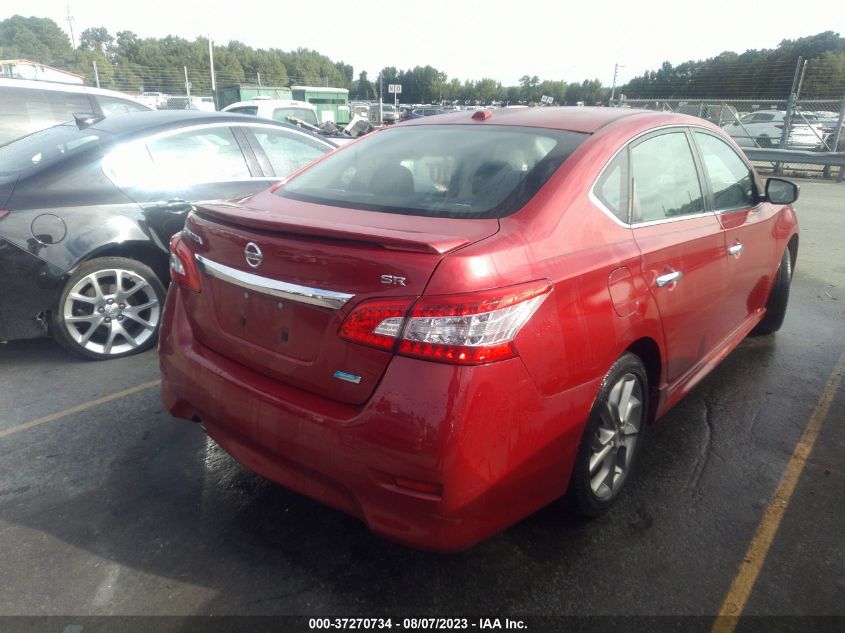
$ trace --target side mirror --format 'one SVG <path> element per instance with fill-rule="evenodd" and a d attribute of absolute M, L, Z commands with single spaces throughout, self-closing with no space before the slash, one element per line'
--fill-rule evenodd
<path fill-rule="evenodd" d="M 765 191 L 766 197 L 768 201 L 774 204 L 791 204 L 797 200 L 799 195 L 799 186 L 789 181 L 778 178 L 769 178 L 766 182 Z"/>

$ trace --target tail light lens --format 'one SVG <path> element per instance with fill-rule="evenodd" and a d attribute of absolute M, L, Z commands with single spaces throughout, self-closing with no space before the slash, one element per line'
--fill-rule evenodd
<path fill-rule="evenodd" d="M 410 299 L 366 302 L 354 310 L 345 321 L 340 332 L 341 338 L 387 350 L 395 349 L 398 354 L 443 362 L 461 364 L 482 364 L 515 357 L 517 353 L 513 343 L 515 336 L 548 295 L 552 287 L 550 282 L 544 280 L 515 286 L 470 294 L 421 297 L 409 312 Z"/>
<path fill-rule="evenodd" d="M 199 274 L 192 253 L 185 243 L 180 233 L 176 233 L 170 240 L 170 272 L 172 281 L 186 288 L 195 292 L 201 292 Z"/>

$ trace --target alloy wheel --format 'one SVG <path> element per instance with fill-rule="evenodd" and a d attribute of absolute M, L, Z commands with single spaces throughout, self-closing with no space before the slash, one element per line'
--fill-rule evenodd
<path fill-rule="evenodd" d="M 632 373 L 626 373 L 613 384 L 599 414 L 600 421 L 592 438 L 589 462 L 589 475 L 591 488 L 596 498 L 603 500 L 611 498 L 621 487 L 630 469 L 644 418 L 642 386 L 637 376 Z"/>
<path fill-rule="evenodd" d="M 105 355 L 119 355 L 137 348 L 154 336 L 160 319 L 161 307 L 154 289 L 141 275 L 129 270 L 115 268 L 95 271 L 82 278 L 71 288 L 62 307 L 65 329 L 73 341 L 87 351 Z"/>

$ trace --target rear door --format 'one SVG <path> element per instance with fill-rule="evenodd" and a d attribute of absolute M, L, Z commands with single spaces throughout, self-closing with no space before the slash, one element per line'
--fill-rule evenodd
<path fill-rule="evenodd" d="M 267 187 L 276 179 L 264 175 L 252 151 L 238 130 L 227 124 L 216 124 L 182 129 L 154 135 L 118 148 L 104 159 L 104 170 L 111 180 L 141 206 L 146 217 L 165 249 L 171 236 L 182 228 L 186 217 L 195 203 L 239 198 L 253 194 Z"/>
<path fill-rule="evenodd" d="M 772 239 L 776 214 L 774 206 L 758 200 L 757 182 L 751 167 L 730 145 L 713 132 L 694 129 L 693 135 L 701 160 L 713 207 L 725 232 L 727 271 L 730 284 L 726 286 L 723 306 L 725 317 L 738 326 L 765 306 L 772 275 L 771 263 L 780 260 L 780 255 L 775 252 L 778 243 Z"/>
<path fill-rule="evenodd" d="M 630 147 L 632 205 L 631 214 L 633 234 L 642 254 L 642 274 L 656 301 L 662 320 L 668 356 L 667 379 L 670 384 L 684 377 L 726 336 L 729 326 L 722 313 L 725 286 L 728 282 L 723 230 L 715 214 L 706 210 L 704 192 L 688 135 L 684 128 L 672 128 L 643 137 Z"/>

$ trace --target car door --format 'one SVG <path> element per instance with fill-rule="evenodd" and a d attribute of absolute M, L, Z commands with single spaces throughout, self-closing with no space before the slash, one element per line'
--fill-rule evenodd
<path fill-rule="evenodd" d="M 165 247 L 173 234 L 181 230 L 185 219 L 193 204 L 218 200 L 240 198 L 257 192 L 267 187 L 273 179 L 268 179 L 261 170 L 251 149 L 240 131 L 228 125 L 213 124 L 155 134 L 121 147 L 106 158 L 103 166 L 108 176 L 136 202 L 140 205 L 149 224 Z"/>
<path fill-rule="evenodd" d="M 723 230 L 715 214 L 707 210 L 698 166 L 685 128 L 676 127 L 650 134 L 632 144 L 629 151 L 632 199 L 631 218 L 633 235 L 641 252 L 642 274 L 657 304 L 663 327 L 668 362 L 667 379 L 670 384 L 681 380 L 696 368 L 708 354 L 714 350 L 726 335 L 727 326 L 721 314 L 724 288 L 728 281 Z"/>
<path fill-rule="evenodd" d="M 757 179 L 748 163 L 726 142 L 713 132 L 702 130 L 693 130 L 693 137 L 700 156 L 711 205 L 724 229 L 729 285 L 725 287 L 724 309 L 726 318 L 737 327 L 764 308 L 772 275 L 771 262 L 779 260 L 779 254 L 774 252 L 777 243 L 772 237 L 777 214 L 774 206 L 760 201 Z"/>

